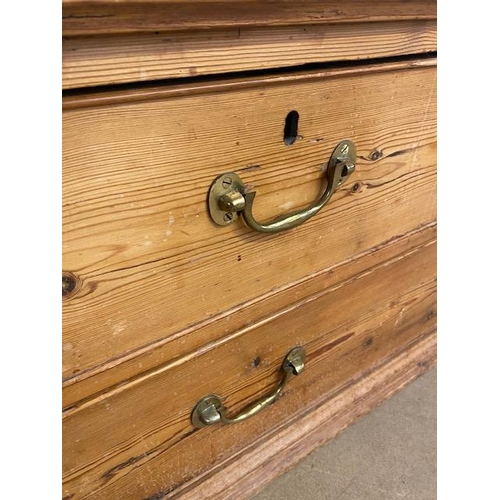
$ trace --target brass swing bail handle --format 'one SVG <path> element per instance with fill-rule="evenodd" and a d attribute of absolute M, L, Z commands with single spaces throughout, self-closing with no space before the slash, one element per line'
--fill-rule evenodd
<path fill-rule="evenodd" d="M 268 394 L 247 406 L 237 415 L 233 417 L 227 417 L 227 410 L 223 404 L 221 398 L 215 395 L 208 395 L 201 399 L 196 405 L 192 413 L 192 422 L 195 427 L 201 428 L 218 423 L 229 424 L 236 423 L 245 420 L 258 413 L 278 399 L 284 388 L 290 379 L 303 371 L 305 362 L 305 350 L 299 346 L 291 350 L 286 356 L 282 365 L 282 378 L 275 388 Z"/>
<path fill-rule="evenodd" d="M 222 225 L 227 225 L 235 221 L 238 213 L 242 213 L 244 219 L 247 225 L 258 232 L 269 233 L 275 233 L 294 228 L 309 219 L 318 212 L 329 200 L 338 187 L 347 180 L 355 168 L 356 148 L 353 142 L 349 140 L 343 140 L 335 148 L 329 160 L 326 171 L 327 185 L 325 190 L 318 200 L 307 208 L 279 216 L 269 221 L 261 223 L 256 221 L 252 213 L 256 192 L 245 193 L 243 182 L 237 174 L 230 172 L 217 177 L 211 185 L 208 201 L 210 214 L 215 223 Z"/>

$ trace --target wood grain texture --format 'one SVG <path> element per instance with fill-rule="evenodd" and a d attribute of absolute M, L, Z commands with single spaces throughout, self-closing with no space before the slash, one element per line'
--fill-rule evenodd
<path fill-rule="evenodd" d="M 435 19 L 437 14 L 436 2 L 427 0 L 380 0 L 376 3 L 365 0 L 338 0 L 334 3 L 324 0 L 275 0 L 271 1 L 241 0 L 199 0 L 195 1 L 177 0 L 148 0 L 144 1 L 130 0 L 115 1 L 111 0 L 62 0 L 62 36 L 80 35 L 200 29 L 240 26 L 268 26 L 301 25 L 326 23 L 361 22 L 425 19 Z"/>
<path fill-rule="evenodd" d="M 295 66 L 310 63 L 368 59 L 437 51 L 436 20 L 422 21 L 390 22 L 279 27 L 273 28 L 233 27 L 222 30 L 170 33 L 157 33 L 134 35 L 62 38 L 62 89 L 212 74 Z"/>
<path fill-rule="evenodd" d="M 158 500 L 176 499 L 189 500 L 209 500 L 215 498 L 222 500 L 244 500 L 253 496 L 271 481 L 291 468 L 315 449 L 332 439 L 359 418 L 373 409 L 437 363 L 436 333 L 433 333 L 416 342 L 392 357 L 354 379 L 347 386 L 324 401 L 319 401 L 314 409 L 301 413 L 294 419 L 283 424 L 223 463 L 219 463 L 212 469 L 168 494 L 158 496 Z"/>
<path fill-rule="evenodd" d="M 150 82 L 128 88 L 115 87 L 111 90 L 99 88 L 79 89 L 75 91 L 70 90 L 63 93 L 62 104 L 63 111 L 88 107 L 101 107 L 135 102 L 134 103 L 185 96 L 190 96 L 233 91 L 278 85 L 318 81 L 326 79 L 353 76 L 360 77 L 366 74 L 421 68 L 436 68 L 436 58 L 433 56 L 424 58 L 413 58 L 409 60 L 384 62 L 383 64 L 375 63 L 351 64 L 333 68 L 318 69 L 314 70 L 290 71 L 269 75 L 247 75 L 243 77 L 230 76 L 223 79 L 207 80 L 200 82 L 186 81 L 181 83 L 157 84 Z"/>
<path fill-rule="evenodd" d="M 193 359 L 204 346 L 228 341 L 233 331 L 263 324 L 295 308 L 302 302 L 326 289 L 341 286 L 362 273 L 373 269 L 389 260 L 405 254 L 415 248 L 419 248 L 436 239 L 437 227 L 434 222 L 404 235 L 397 236 L 389 241 L 299 281 L 289 283 L 281 289 L 272 291 L 246 303 L 241 307 L 226 311 L 220 315 L 183 331 L 181 335 L 156 342 L 128 356 L 122 356 L 81 377 L 75 377 L 68 380 L 63 384 L 63 407 L 66 411 L 94 404 L 97 398 L 102 401 L 112 392 L 123 390 L 130 384 L 157 375 L 158 370 L 165 370 Z"/>
<path fill-rule="evenodd" d="M 235 332 L 227 342 L 208 345 L 197 353 L 196 358 L 171 367 L 83 408 L 68 412 L 63 422 L 64 495 L 75 499 L 160 498 L 188 480 L 224 461 L 273 429 L 316 406 L 327 395 L 340 390 L 384 360 L 407 347 L 436 328 L 436 290 L 435 269 L 436 245 L 431 243 L 389 261 L 339 287 L 330 288 L 265 324 Z M 190 423 L 190 412 L 198 399 L 208 393 L 221 394 L 231 411 L 235 412 L 273 386 L 279 377 L 279 367 L 285 353 L 294 345 L 304 345 L 307 355 L 306 370 L 290 383 L 280 401 L 253 418 L 234 426 L 223 426 L 194 430 Z"/>
<path fill-rule="evenodd" d="M 436 160 L 435 68 L 417 68 L 409 70 L 269 85 L 263 87 L 67 111 L 63 112 L 63 266 L 78 279 L 74 292 L 63 304 L 64 334 L 63 354 L 65 378 L 82 375 L 162 340 L 181 337 L 187 331 L 229 310 L 234 311 L 260 296 L 325 269 L 436 219 L 435 190 Z M 357 171 L 318 216 L 290 232 L 272 236 L 253 233 L 241 223 L 226 228 L 214 227 L 205 210 L 206 191 L 215 176 L 232 169 L 257 189 L 256 216 L 261 220 L 312 202 L 321 190 L 324 165 L 337 142 L 345 137 L 354 140 L 358 148 Z M 288 147 L 283 145 L 283 120 L 292 108 L 300 112 L 299 132 L 303 139 Z"/>

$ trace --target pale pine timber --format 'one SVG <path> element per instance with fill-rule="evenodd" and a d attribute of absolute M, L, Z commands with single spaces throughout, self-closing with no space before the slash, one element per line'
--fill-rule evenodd
<path fill-rule="evenodd" d="M 334 286 L 341 286 L 361 273 L 373 268 L 388 260 L 404 254 L 414 248 L 419 248 L 436 239 L 437 231 L 436 223 L 432 223 L 403 235 L 399 235 L 384 243 L 299 281 L 289 283 L 281 289 L 270 292 L 204 322 L 185 329 L 181 335 L 159 341 L 127 356 L 122 356 L 84 377 L 71 379 L 63 384 L 63 408 L 67 411 L 95 403 L 96 398 L 105 399 L 110 391 L 122 390 L 139 377 L 143 381 L 145 376 L 154 376 L 157 367 L 162 370 L 193 358 L 204 345 L 227 341 L 233 331 L 245 328 L 249 325 L 253 327 L 271 320 L 275 316 L 284 314 L 288 310 L 295 308 L 297 304 L 318 293 Z"/>
<path fill-rule="evenodd" d="M 73 495 L 72 499 L 158 498 L 195 476 L 230 457 L 283 422 L 312 407 L 327 394 L 339 390 L 353 379 L 436 328 L 435 243 L 431 242 L 383 264 L 340 286 L 322 292 L 268 323 L 238 332 L 227 342 L 206 346 L 195 358 L 146 378 L 79 410 L 69 412 L 63 423 L 63 438 L 65 462 L 64 479 L 64 495 Z M 205 394 L 216 393 L 224 397 L 228 407 L 234 412 L 272 387 L 279 377 L 279 366 L 285 353 L 294 345 L 304 345 L 307 354 L 306 371 L 291 381 L 280 401 L 252 419 L 233 426 L 216 426 L 195 431 L 190 424 L 190 413 L 196 401 Z"/>
<path fill-rule="evenodd" d="M 82 283 L 77 293 L 64 302 L 64 375 L 70 378 L 167 337 L 256 297 L 304 277 L 435 220 L 435 69 L 430 67 L 309 81 L 268 85 L 256 88 L 94 108 L 68 110 L 63 113 L 64 158 L 63 180 L 64 270 L 75 273 Z M 311 202 L 321 189 L 322 168 L 335 144 L 346 136 L 358 145 L 357 171 L 316 218 L 289 233 L 267 237 L 251 232 L 241 222 L 227 228 L 214 227 L 206 215 L 205 196 L 213 177 L 227 170 L 236 170 L 257 189 L 256 209 L 258 218 L 266 218 Z M 297 108 L 301 115 L 299 131 L 303 139 L 287 149 L 282 140 L 283 120 L 289 110 Z M 205 294 L 205 282 L 217 287 L 218 295 Z M 301 266 L 296 266 L 295 255 L 301 255 Z M 197 310 L 184 306 L 194 300 Z"/>
<path fill-rule="evenodd" d="M 277 26 L 356 22 L 397 21 L 424 19 L 437 19 L 437 5 L 435 1 L 423 0 L 381 0 L 369 3 L 365 0 L 338 0 L 334 3 L 327 0 L 280 0 L 266 1 L 244 0 L 148 0 L 144 1 L 118 0 L 62 0 L 62 32 L 64 36 L 122 33 L 142 33 L 169 30 L 187 30 L 241 26 Z"/>
<path fill-rule="evenodd" d="M 290 26 L 272 28 L 230 27 L 225 29 L 193 32 L 160 33 L 91 37 L 67 37 L 62 39 L 62 88 L 66 89 L 202 75 L 280 68 L 313 63 L 380 58 L 436 51 L 437 43 L 436 20 L 365 23 L 330 25 Z"/>
<path fill-rule="evenodd" d="M 351 76 L 361 77 L 365 74 L 402 70 L 413 68 L 436 68 L 436 57 L 431 55 L 425 58 L 412 58 L 407 60 L 387 61 L 382 63 L 372 62 L 364 64 L 353 64 L 341 65 L 337 67 L 311 70 L 291 70 L 277 74 L 251 74 L 243 76 L 229 75 L 222 79 L 198 81 L 190 80 L 169 82 L 165 84 L 161 82 L 151 82 L 145 85 L 125 87 L 116 86 L 111 89 L 103 88 L 80 89 L 63 93 L 62 104 L 63 111 L 88 107 L 101 107 L 110 105 L 172 98 L 176 97 L 209 94 L 216 92 L 233 91 L 245 89 L 254 89 L 265 86 L 317 81 L 327 78 L 337 78 Z"/>
<path fill-rule="evenodd" d="M 236 455 L 170 493 L 158 495 L 156 500 L 178 499 L 187 500 L 210 500 L 214 498 L 222 500 L 245 500 L 255 495 L 268 483 L 291 468 L 317 448 L 334 438 L 343 430 L 435 365 L 437 360 L 436 334 L 432 333 L 399 352 L 392 357 L 358 376 L 329 399 L 318 401 L 314 409 L 309 409 L 292 420 L 288 420 L 255 443 L 251 444 Z"/>

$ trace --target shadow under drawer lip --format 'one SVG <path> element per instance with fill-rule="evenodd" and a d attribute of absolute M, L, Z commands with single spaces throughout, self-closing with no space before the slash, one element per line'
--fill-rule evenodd
<path fill-rule="evenodd" d="M 62 91 L 62 100 L 63 110 L 92 106 L 103 106 L 127 102 L 135 102 L 156 99 L 164 99 L 189 95 L 201 94 L 278 84 L 286 82 L 316 80 L 339 76 L 354 74 L 361 72 L 374 72 L 437 66 L 437 52 L 429 52 L 424 54 L 414 54 L 383 58 L 374 58 L 369 60 L 343 61 L 332 63 L 323 63 L 307 64 L 286 68 L 259 70 L 184 78 L 175 78 L 145 82 L 139 82 L 99 86 L 67 90 Z"/>

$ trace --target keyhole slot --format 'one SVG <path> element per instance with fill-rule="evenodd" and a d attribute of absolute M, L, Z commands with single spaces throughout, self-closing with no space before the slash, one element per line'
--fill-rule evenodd
<path fill-rule="evenodd" d="M 285 120 L 284 135 L 284 144 L 288 146 L 293 144 L 296 140 L 298 135 L 298 128 L 299 112 L 293 110 L 288 113 Z"/>

